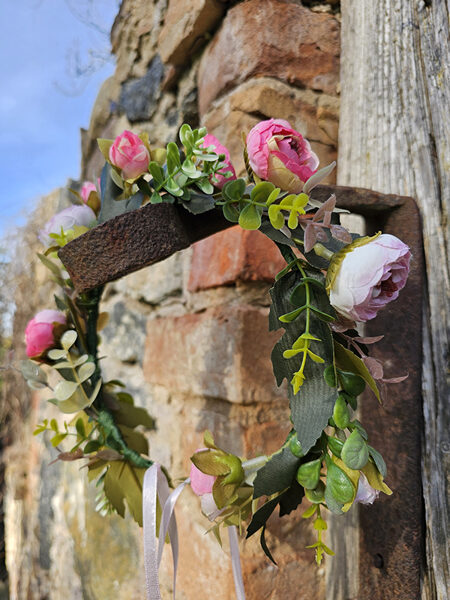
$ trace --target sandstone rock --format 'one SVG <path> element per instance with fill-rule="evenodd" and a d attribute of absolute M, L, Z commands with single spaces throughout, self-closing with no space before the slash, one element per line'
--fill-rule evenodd
<path fill-rule="evenodd" d="M 268 332 L 268 310 L 247 306 L 229 306 L 206 310 L 200 314 L 191 314 L 174 318 L 162 318 L 149 321 L 144 364 L 145 377 L 149 383 L 164 386 L 172 391 L 225 400 L 234 403 L 249 404 L 259 402 L 269 402 L 285 396 L 285 391 L 276 387 L 270 360 L 271 350 L 279 334 Z"/>
<path fill-rule="evenodd" d="M 164 20 L 164 25 L 159 36 L 159 51 L 164 62 L 179 65 L 185 64 L 189 60 L 190 54 L 195 49 L 205 34 L 214 29 L 223 14 L 224 8 L 222 4 L 216 0 L 191 0 L 187 3 L 182 0 L 169 0 L 169 5 Z"/>
<path fill-rule="evenodd" d="M 234 86 L 254 76 L 271 76 L 298 86 L 335 94 L 339 76 L 339 23 L 328 14 L 317 14 L 298 4 L 284 2 L 276 0 L 251 0 L 248 2 L 240 3 L 228 11 L 221 27 L 202 57 L 199 73 L 199 98 L 200 112 L 204 114 L 213 100 Z"/>
<path fill-rule="evenodd" d="M 298 90 L 273 78 L 263 77 L 252 79 L 240 85 L 225 96 L 212 103 L 207 113 L 202 115 L 202 124 L 224 144 L 230 151 L 233 163 L 238 173 L 242 174 L 245 170 L 242 152 L 241 132 L 247 133 L 257 122 L 265 118 L 283 118 L 287 120 L 311 142 L 314 150 L 318 154 L 322 167 L 336 159 L 337 134 L 339 110 L 339 98 L 307 90 Z M 335 183 L 335 171 L 327 179 L 324 183 Z"/>
<path fill-rule="evenodd" d="M 192 261 L 188 288 L 191 292 L 218 286 L 232 284 L 238 281 L 273 281 L 277 273 L 285 266 L 285 262 L 274 243 L 261 233 L 254 231 L 245 231 L 236 226 L 194 244 Z"/>

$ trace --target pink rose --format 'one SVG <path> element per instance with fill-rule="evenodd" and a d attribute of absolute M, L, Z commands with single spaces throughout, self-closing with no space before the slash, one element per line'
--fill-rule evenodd
<path fill-rule="evenodd" d="M 97 190 L 95 185 L 93 182 L 85 181 L 82 185 L 80 193 L 82 199 L 85 204 L 88 202 L 90 193 L 93 192 L 97 193 Z"/>
<path fill-rule="evenodd" d="M 298 132 L 293 130 L 288 122 L 282 119 L 270 119 L 259 123 L 251 130 L 247 137 L 247 148 L 250 165 L 256 175 L 262 179 L 267 180 L 283 190 L 295 193 L 301 193 L 304 184 L 316 171 L 319 164 L 319 159 L 311 149 L 309 142 Z"/>
<path fill-rule="evenodd" d="M 135 134 L 130 131 L 126 130 L 116 138 L 109 150 L 109 157 L 112 164 L 121 170 L 123 179 L 128 180 L 134 180 L 147 172 L 150 160 L 150 155 L 148 150 L 142 140 Z"/>
<path fill-rule="evenodd" d="M 380 492 L 372 487 L 369 483 L 365 475 L 362 472 L 359 479 L 357 493 L 354 502 L 364 504 L 372 504 L 378 497 Z"/>
<path fill-rule="evenodd" d="M 231 162 L 229 150 L 219 142 L 216 137 L 210 134 L 207 134 L 204 139 L 203 147 L 215 146 L 215 153 L 219 155 L 224 153 L 226 166 L 221 171 L 217 172 L 215 177 L 217 181 L 212 181 L 213 184 L 221 190 L 226 182 L 236 179 L 236 173 L 234 168 Z M 229 171 L 233 174 L 229 177 L 225 177 L 220 173 L 225 173 Z"/>
<path fill-rule="evenodd" d="M 74 226 L 82 226 L 89 227 L 96 224 L 96 216 L 92 209 L 86 205 L 72 205 L 53 216 L 46 224 L 39 234 L 39 239 L 45 246 L 49 247 L 55 242 L 50 236 L 51 233 L 57 234 L 61 234 L 61 229 L 66 233 L 74 228 Z"/>
<path fill-rule="evenodd" d="M 384 234 L 363 245 L 355 247 L 345 255 L 329 288 L 330 302 L 339 314 L 350 320 L 364 322 L 376 317 L 378 310 L 397 298 L 401 289 L 405 286 L 409 271 L 409 266 L 411 255 L 409 247 L 396 237 L 389 234 Z"/>
<path fill-rule="evenodd" d="M 45 351 L 54 346 L 55 342 L 54 333 L 54 328 L 55 324 L 66 324 L 66 317 L 62 312 L 47 309 L 39 312 L 28 323 L 25 330 L 26 353 L 29 358 L 37 358 Z"/>

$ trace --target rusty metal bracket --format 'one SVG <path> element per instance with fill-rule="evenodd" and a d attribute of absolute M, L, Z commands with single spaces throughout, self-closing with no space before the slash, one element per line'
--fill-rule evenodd
<path fill-rule="evenodd" d="M 332 192 L 337 196 L 337 205 L 365 217 L 369 235 L 379 230 L 396 235 L 411 247 L 413 258 L 409 280 L 397 301 L 366 326 L 367 335 L 386 334 L 374 352 L 395 375 L 409 373 L 409 378 L 401 385 L 399 396 L 393 387 L 390 400 L 381 408 L 373 397 L 365 396 L 361 406 L 362 419 L 369 433 L 372 445 L 382 450 L 389 468 L 388 484 L 394 489 L 394 496 L 382 498 L 370 507 L 360 507 L 360 587 L 358 600 L 416 599 L 420 597 L 420 571 L 424 555 L 424 515 L 421 481 L 421 436 L 423 431 L 421 385 L 422 353 L 422 303 L 424 268 L 420 215 L 414 199 L 354 188 L 338 186 L 318 186 L 314 191 L 314 197 L 324 202 Z M 106 283 L 161 260 L 203 238 L 231 226 L 217 210 L 195 216 L 173 205 L 159 204 L 146 206 L 108 221 L 68 244 L 58 252 L 70 275 L 77 291 L 81 292 Z"/>

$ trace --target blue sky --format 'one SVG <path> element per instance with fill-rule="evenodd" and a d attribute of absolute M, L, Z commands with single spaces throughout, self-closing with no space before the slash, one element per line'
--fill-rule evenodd
<path fill-rule="evenodd" d="M 0 174 L 1 178 L 0 207 L 0 236 L 18 224 L 23 223 L 38 198 L 65 184 L 69 177 L 78 178 L 80 171 L 80 127 L 88 127 L 90 113 L 101 83 L 113 72 L 114 64 L 110 61 L 89 78 L 78 79 L 68 73 L 67 53 L 77 47 L 83 63 L 88 63 L 90 51 L 109 51 L 109 39 L 77 18 L 73 11 L 80 11 L 82 18 L 90 5 L 95 6 L 95 20 L 106 30 L 110 29 L 117 11 L 117 2 L 113 0 L 0 0 L 0 49 L 2 80 L 0 88 Z"/>

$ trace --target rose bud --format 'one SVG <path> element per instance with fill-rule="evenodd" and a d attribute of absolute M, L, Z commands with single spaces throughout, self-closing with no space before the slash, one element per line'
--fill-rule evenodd
<path fill-rule="evenodd" d="M 62 325 L 66 325 L 66 318 L 63 312 L 47 309 L 37 313 L 34 318 L 29 321 L 26 327 L 25 331 L 26 353 L 28 357 L 36 360 L 40 358 L 44 352 L 55 346 L 56 341 L 55 336 L 55 327 L 57 328 L 58 324 Z"/>
<path fill-rule="evenodd" d="M 354 502 L 364 504 L 372 504 L 378 497 L 380 492 L 372 487 L 369 483 L 365 475 L 361 473 L 359 478 L 358 487 Z"/>
<path fill-rule="evenodd" d="M 317 170 L 319 163 L 319 159 L 311 149 L 309 142 L 297 131 L 291 128 L 290 124 L 282 119 L 270 119 L 259 123 L 253 127 L 247 137 L 247 148 L 249 163 L 255 174 L 263 180 L 267 180 L 283 190 L 297 194 L 301 192 L 304 184 Z"/>
<path fill-rule="evenodd" d="M 109 150 L 109 158 L 112 164 L 121 170 L 123 179 L 128 181 L 137 179 L 142 175 L 147 172 L 150 160 L 150 154 L 144 142 L 135 134 L 130 131 L 126 130 L 116 138 Z"/>
<path fill-rule="evenodd" d="M 409 266 L 411 254 L 408 246 L 395 236 L 388 234 L 383 234 L 362 243 L 360 238 L 334 255 L 332 259 L 327 277 L 327 288 L 329 292 L 330 302 L 339 314 L 350 320 L 362 322 L 375 318 L 379 310 L 398 297 L 400 290 L 405 286 L 409 271 Z"/>
<path fill-rule="evenodd" d="M 85 181 L 82 185 L 80 192 L 80 195 L 84 203 L 87 204 L 91 192 L 97 193 L 97 190 L 95 185 L 93 182 Z"/>
<path fill-rule="evenodd" d="M 229 150 L 219 142 L 216 137 L 208 133 L 204 138 L 203 148 L 204 147 L 214 146 L 214 150 L 216 154 L 221 155 L 221 154 L 225 155 L 225 161 L 221 161 L 226 163 L 226 165 L 223 169 L 215 174 L 215 180 L 210 181 L 218 188 L 222 190 L 222 188 L 226 182 L 236 179 L 236 173 L 234 168 L 231 162 Z M 226 178 L 222 173 L 226 173 L 231 171 L 232 175 Z"/>
<path fill-rule="evenodd" d="M 61 228 L 66 233 L 72 230 L 76 226 L 90 227 L 96 224 L 96 216 L 92 209 L 86 205 L 72 205 L 53 216 L 46 224 L 39 234 L 40 241 L 47 247 L 52 246 L 56 241 L 50 237 L 50 234 L 61 234 Z"/>

